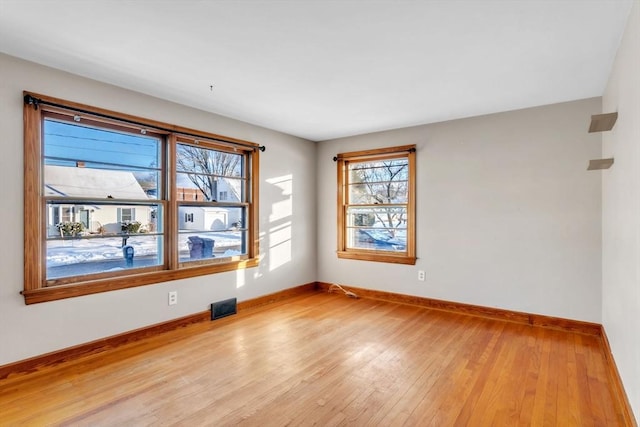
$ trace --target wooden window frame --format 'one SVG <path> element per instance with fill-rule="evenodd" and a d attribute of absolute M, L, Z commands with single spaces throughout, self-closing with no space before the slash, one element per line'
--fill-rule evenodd
<path fill-rule="evenodd" d="M 200 131 L 38 94 L 24 92 L 25 98 L 30 96 L 40 101 L 35 106 L 25 102 L 23 111 L 24 119 L 24 288 L 22 292 L 26 304 L 38 303 L 199 276 L 254 267 L 259 265 L 259 160 L 260 146 L 252 142 Z M 46 218 L 43 188 L 44 165 L 43 158 L 43 127 L 44 113 L 54 112 L 67 114 L 77 110 L 106 129 L 112 125 L 137 129 L 141 127 L 167 135 L 164 144 L 164 166 L 166 174 L 164 195 L 158 194 L 157 204 L 164 204 L 164 264 L 156 267 L 135 270 L 118 274 L 104 273 L 92 275 L 90 280 L 84 280 L 79 276 L 74 276 L 72 280 L 64 280 L 54 285 L 47 283 L 44 266 L 46 262 Z M 205 146 L 247 155 L 247 167 L 246 202 L 248 222 L 245 226 L 247 230 L 247 255 L 210 260 L 206 262 L 179 263 L 177 242 L 179 221 L 175 171 L 175 149 L 178 138 L 183 135 L 199 138 Z"/>
<path fill-rule="evenodd" d="M 337 258 L 346 259 L 414 265 L 416 261 L 415 242 L 415 184 L 416 174 L 415 145 L 400 146 L 343 153 L 337 155 L 335 159 L 337 163 L 337 182 L 338 186 L 337 203 L 338 210 L 337 215 L 338 243 Z M 349 206 L 347 186 L 348 186 L 348 167 L 350 163 L 355 162 L 374 161 L 393 158 L 407 158 L 409 169 L 408 177 L 407 206 L 407 234 L 406 251 L 400 252 L 394 251 L 372 250 L 347 247 L 347 210 Z"/>

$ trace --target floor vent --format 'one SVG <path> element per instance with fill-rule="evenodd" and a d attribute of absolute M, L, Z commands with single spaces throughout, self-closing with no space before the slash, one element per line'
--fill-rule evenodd
<path fill-rule="evenodd" d="M 232 315 L 237 313 L 237 298 L 233 298 L 217 302 L 211 304 L 211 320 L 215 320 L 221 318 Z"/>

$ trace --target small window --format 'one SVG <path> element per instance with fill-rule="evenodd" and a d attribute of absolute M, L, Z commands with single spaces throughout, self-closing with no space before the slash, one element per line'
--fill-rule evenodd
<path fill-rule="evenodd" d="M 136 209 L 134 208 L 118 208 L 119 210 L 119 222 L 123 223 L 135 221 L 135 215 Z"/>
<path fill-rule="evenodd" d="M 72 207 L 66 206 L 61 206 L 60 209 L 61 212 L 60 217 L 60 222 L 68 222 L 72 221 Z"/>
<path fill-rule="evenodd" d="M 338 257 L 343 258 L 409 264 L 415 264 L 415 146 L 397 147 L 339 154 L 337 158 L 338 168 Z"/>
<path fill-rule="evenodd" d="M 180 222 L 178 235 L 179 261 L 182 267 L 200 264 L 204 262 L 221 262 L 227 259 L 236 257 L 245 258 L 248 254 L 249 230 L 232 226 L 237 223 L 243 223 L 248 214 L 248 193 L 247 156 L 204 144 L 197 140 L 184 137 L 179 137 L 176 150 L 176 185 L 184 191 L 200 195 L 200 203 L 191 203 L 186 200 L 194 200 L 187 197 L 178 203 L 179 216 L 186 220 Z M 234 200 L 217 197 L 227 191 L 220 191 L 219 188 L 233 188 L 238 197 Z"/>

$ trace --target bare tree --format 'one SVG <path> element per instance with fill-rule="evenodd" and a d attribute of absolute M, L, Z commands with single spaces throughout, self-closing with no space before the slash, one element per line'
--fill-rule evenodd
<path fill-rule="evenodd" d="M 204 195 L 207 201 L 216 201 L 217 197 L 217 180 L 223 177 L 233 176 L 242 158 L 241 155 L 219 151 L 188 145 L 179 144 L 177 150 L 177 160 L 178 170 L 182 172 L 186 172 L 189 179 Z"/>
<path fill-rule="evenodd" d="M 377 221 L 382 224 L 390 238 L 395 237 L 398 228 L 406 222 L 406 209 L 403 205 L 407 202 L 408 186 L 408 164 L 404 161 L 391 160 L 357 164 L 351 171 L 351 196 L 350 204 L 358 204 L 369 205 L 372 213 L 368 214 L 369 219 L 360 219 L 358 225 L 373 225 Z"/>

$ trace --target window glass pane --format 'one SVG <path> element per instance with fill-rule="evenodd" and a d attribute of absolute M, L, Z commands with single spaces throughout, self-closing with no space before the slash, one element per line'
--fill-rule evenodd
<path fill-rule="evenodd" d="M 87 235 L 80 237 L 69 237 L 62 239 L 50 240 L 46 241 L 46 276 L 48 280 L 66 277 L 108 272 L 115 272 L 127 269 L 162 265 L 163 239 L 162 235 L 146 234 L 129 235 L 126 239 L 126 244 L 123 248 L 124 237 L 120 236 L 106 235 Z M 126 258 L 124 252 L 133 249 L 133 255 L 130 259 Z"/>
<path fill-rule="evenodd" d="M 388 230 L 391 234 L 394 230 L 406 228 L 407 214 L 407 210 L 406 206 L 390 206 L 388 207 L 362 208 L 352 207 L 347 208 L 347 226 L 352 227 L 364 227 L 383 228 Z"/>
<path fill-rule="evenodd" d="M 407 212 L 406 207 L 388 207 L 386 208 L 348 208 L 347 213 L 347 248 L 353 248 L 392 251 L 406 251 L 406 225 Z"/>
<path fill-rule="evenodd" d="M 163 237 L 158 234 L 161 223 L 161 205 L 131 205 L 101 204 L 84 205 L 78 204 L 66 205 L 49 202 L 46 206 L 47 230 L 46 255 L 46 278 L 51 279 L 121 270 L 127 268 L 134 268 L 163 265 Z M 130 246 L 133 250 L 133 257 L 127 260 L 123 252 L 124 246 Z"/>
<path fill-rule="evenodd" d="M 386 230 L 376 229 L 361 229 L 347 228 L 347 237 L 348 247 L 352 249 L 361 249 L 387 251 L 406 252 L 406 230 L 397 230 L 395 237 L 391 237 Z"/>
<path fill-rule="evenodd" d="M 245 180 L 237 178 L 227 178 L 208 175 L 178 173 L 176 181 L 177 200 L 194 201 L 224 201 L 234 203 L 245 202 Z"/>
<path fill-rule="evenodd" d="M 351 204 L 406 204 L 408 200 L 408 190 L 407 181 L 389 181 L 381 183 L 359 183 L 349 185 L 349 200 Z"/>
<path fill-rule="evenodd" d="M 238 231 L 228 231 L 212 232 L 202 231 L 180 232 L 178 244 L 179 246 L 179 258 L 180 262 L 198 261 L 203 259 L 224 258 L 248 254 L 245 242 L 247 241 L 247 231 L 236 230 Z"/>
<path fill-rule="evenodd" d="M 67 160 L 125 165 L 143 168 L 155 168 L 159 167 L 160 151 L 159 139 L 150 136 L 138 135 L 107 129 L 98 129 L 77 123 L 61 122 L 46 118 L 44 122 L 44 156 L 53 159 Z"/>
<path fill-rule="evenodd" d="M 177 200 L 202 201 L 216 201 L 217 188 L 218 178 L 211 175 L 178 173 L 176 178 L 177 196 Z"/>
<path fill-rule="evenodd" d="M 157 204 L 141 205 L 128 205 L 97 203 L 76 204 L 72 205 L 48 201 L 46 206 L 47 238 L 57 238 L 75 236 L 86 236 L 99 235 L 103 236 L 118 235 L 125 233 L 138 234 L 162 232 L 162 221 L 160 217 L 162 206 Z"/>
<path fill-rule="evenodd" d="M 96 169 L 84 166 L 76 167 L 70 167 L 46 164 L 44 168 L 44 196 L 51 197 L 87 198 L 98 199 L 122 199 L 145 200 L 158 198 L 158 185 L 160 173 L 156 171 L 146 171 L 102 169 Z"/>
<path fill-rule="evenodd" d="M 214 175 L 224 177 L 243 177 L 243 155 L 224 152 L 206 148 L 183 144 L 177 144 L 176 153 L 177 171 L 182 172 L 210 175 Z"/>
<path fill-rule="evenodd" d="M 245 180 L 237 178 L 221 178 L 218 182 L 218 201 L 225 201 L 235 203 L 246 202 L 245 191 Z"/>
<path fill-rule="evenodd" d="M 244 155 L 223 152 L 211 149 L 182 144 L 177 144 L 177 181 L 176 181 L 178 200 L 217 201 L 223 200 L 233 202 L 239 202 L 244 201 L 244 186 L 242 182 Z"/>
<path fill-rule="evenodd" d="M 179 253 L 181 262 L 206 258 L 219 258 L 247 254 L 247 233 L 244 226 L 245 208 L 236 208 L 192 206 L 182 205 L 179 209 Z"/>
<path fill-rule="evenodd" d="M 365 162 L 349 162 L 349 179 L 350 183 L 354 183 L 367 182 L 371 183 L 376 182 L 403 181 L 407 181 L 409 171 L 407 158 L 394 159 Z"/>
<path fill-rule="evenodd" d="M 142 136 L 56 121 L 48 119 L 44 121 L 44 187 L 45 196 L 85 198 L 146 199 L 159 197 L 160 175 L 159 171 L 161 147 L 160 140 L 153 137 Z"/>

